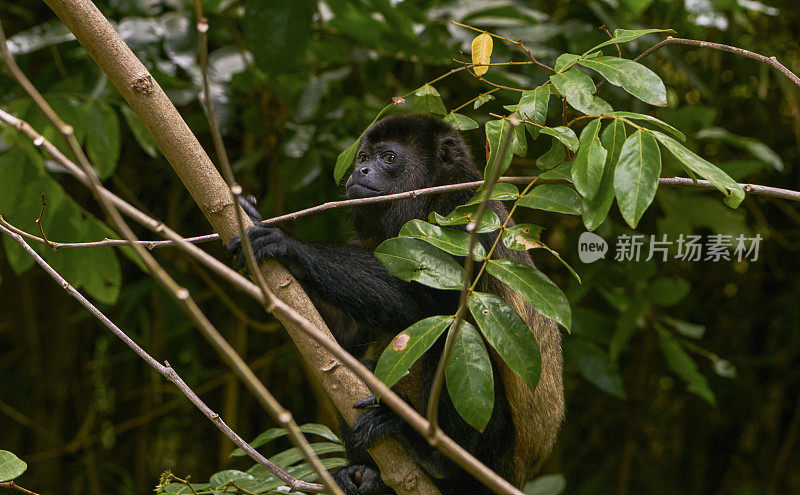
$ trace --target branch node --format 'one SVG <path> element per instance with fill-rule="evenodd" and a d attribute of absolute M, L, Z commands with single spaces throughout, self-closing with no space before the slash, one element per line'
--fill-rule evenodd
<path fill-rule="evenodd" d="M 146 95 L 150 95 L 154 92 L 155 86 L 151 74 L 144 74 L 137 77 L 133 82 L 131 86 L 135 91 Z"/>

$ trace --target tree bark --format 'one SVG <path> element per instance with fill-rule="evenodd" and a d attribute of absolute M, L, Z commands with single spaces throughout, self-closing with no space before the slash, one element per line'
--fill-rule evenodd
<path fill-rule="evenodd" d="M 45 0 L 46 4 L 57 14 L 113 84 L 150 132 L 160 149 L 224 243 L 238 233 L 236 213 L 229 189 L 194 135 L 158 84 L 94 4 L 88 0 Z M 278 316 L 300 352 L 346 421 L 351 424 L 358 415 L 351 404 L 371 393 L 361 380 L 292 321 Z M 425 473 L 405 452 L 396 440 L 387 438 L 376 443 L 370 453 L 380 468 L 385 482 L 401 494 L 438 494 L 438 490 Z M 332 338 L 324 322 L 300 285 L 282 265 L 274 261 L 262 264 L 261 269 L 273 293 Z"/>

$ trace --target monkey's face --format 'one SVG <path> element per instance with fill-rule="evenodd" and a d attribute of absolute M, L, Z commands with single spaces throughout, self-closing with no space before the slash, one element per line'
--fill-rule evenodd
<path fill-rule="evenodd" d="M 414 153 L 413 147 L 393 141 L 381 141 L 374 143 L 366 142 L 360 147 L 356 157 L 354 170 L 346 184 L 347 197 L 351 199 L 362 198 L 403 191 L 414 184 L 407 184 L 407 179 L 418 175 L 415 171 L 419 169 L 418 153 Z"/>

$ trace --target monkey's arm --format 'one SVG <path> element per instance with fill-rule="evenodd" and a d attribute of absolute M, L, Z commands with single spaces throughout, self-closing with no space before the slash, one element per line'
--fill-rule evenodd
<path fill-rule="evenodd" d="M 400 330 L 431 314 L 436 308 L 433 290 L 420 285 L 395 278 L 371 252 L 356 245 L 330 246 L 304 243 L 292 238 L 279 229 L 258 225 L 247 230 L 258 262 L 273 258 L 277 259 L 287 267 L 314 299 L 319 299 L 346 312 L 353 320 L 383 328 Z M 241 239 L 237 236 L 228 244 L 228 249 L 235 257 L 235 267 L 240 268 L 244 266 L 241 250 Z"/>

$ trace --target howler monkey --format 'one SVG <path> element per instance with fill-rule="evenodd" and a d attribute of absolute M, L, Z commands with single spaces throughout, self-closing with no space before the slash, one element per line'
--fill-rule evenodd
<path fill-rule="evenodd" d="M 361 359 L 376 359 L 394 336 L 425 317 L 456 312 L 458 291 L 443 291 L 395 278 L 371 252 L 383 241 L 397 235 L 402 225 L 412 219 L 427 219 L 432 211 L 445 215 L 468 200 L 475 191 L 456 191 L 443 194 L 422 196 L 385 203 L 357 206 L 350 212 L 354 236 L 345 246 L 328 246 L 299 242 L 277 228 L 258 225 L 248 231 L 257 259 L 278 258 L 302 284 L 340 344 Z M 492 352 L 496 399 L 490 422 L 482 433 L 471 427 L 457 413 L 447 393 L 443 393 L 439 409 L 439 424 L 445 433 L 514 485 L 521 486 L 552 448 L 563 414 L 562 369 L 560 335 L 555 323 L 538 314 L 507 286 L 492 279 L 481 289 L 500 295 L 523 316 L 536 337 L 542 357 L 541 377 L 535 393 Z M 420 115 L 400 115 L 381 120 L 365 131 L 356 155 L 354 171 L 346 183 L 348 198 L 360 198 L 480 179 L 468 147 L 458 132 L 439 119 Z M 387 408 L 368 396 L 353 406 L 365 410 L 352 427 L 343 424 L 343 437 L 349 464 L 333 475 L 347 494 L 393 493 L 383 482 L 366 448 L 383 435 L 395 435 L 434 479 L 443 493 L 475 494 L 488 492 L 485 487 L 432 447 L 425 439 Z M 443 343 L 444 335 L 393 389 L 424 415 L 431 384 Z M 527 253 L 509 250 L 499 242 L 494 256 L 532 263 Z M 240 240 L 236 237 L 228 247 L 242 267 Z M 504 221 L 508 210 L 495 200 L 489 205 Z M 261 220 L 252 203 L 242 205 L 255 221 Z M 488 250 L 494 234 L 482 234 L 480 240 Z"/>

